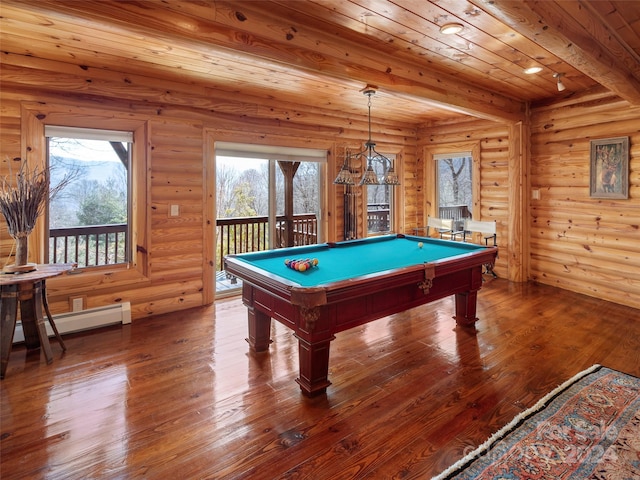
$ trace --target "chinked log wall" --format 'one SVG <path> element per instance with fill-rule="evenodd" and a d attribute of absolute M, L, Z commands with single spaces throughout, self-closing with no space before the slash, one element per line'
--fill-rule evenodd
<path fill-rule="evenodd" d="M 114 130 L 114 111 L 127 121 L 140 120 L 146 125 L 147 146 L 146 194 L 137 195 L 147 221 L 145 231 L 136 232 L 145 242 L 146 251 L 137 253 L 145 262 L 144 274 L 119 277 L 106 270 L 92 277 L 84 274 L 53 279 L 47 284 L 52 313 L 69 311 L 69 296 L 86 295 L 88 308 L 130 301 L 133 319 L 203 305 L 213 300 L 214 201 L 212 188 L 214 172 L 207 168 L 215 140 L 329 149 L 328 178 L 334 178 L 342 163 L 334 157 L 343 151 L 345 145 L 358 149 L 367 135 L 367 117 L 351 118 L 322 109 L 300 111 L 285 99 L 231 98 L 227 93 L 174 82 L 161 82 L 155 78 L 96 69 L 83 70 L 68 64 L 6 53 L 3 57 L 0 123 L 0 175 L 7 175 L 11 159 L 25 156 L 25 105 L 29 105 L 31 122 L 38 122 L 37 108 L 45 111 L 53 105 L 59 106 L 56 118 L 66 114 L 76 126 L 85 126 L 86 120 L 105 117 Z M 399 216 L 402 230 L 416 226 L 417 204 L 415 126 L 403 124 L 375 123 L 374 128 L 379 150 L 400 155 L 402 181 Z M 328 181 L 327 240 L 340 240 L 342 233 L 342 187 L 335 187 Z M 0 223 L 0 253 L 4 262 L 9 260 L 13 242 L 8 235 L 5 223 Z M 33 234 L 32 254 L 42 249 L 42 231 Z M 180 204 L 180 217 L 169 217 L 168 209 L 171 204 Z M 364 231 L 364 209 L 360 197 L 360 232 Z M 42 261 L 32 256 L 30 260 Z"/>
<path fill-rule="evenodd" d="M 531 278 L 541 282 L 630 306 L 640 309 L 640 109 L 603 92 L 585 96 L 546 107 L 535 108 L 532 112 L 531 167 L 531 188 L 539 190 L 541 199 L 530 201 L 530 230 Z M 629 199 L 599 199 L 589 197 L 590 155 L 590 139 L 629 137 L 630 152 Z"/>

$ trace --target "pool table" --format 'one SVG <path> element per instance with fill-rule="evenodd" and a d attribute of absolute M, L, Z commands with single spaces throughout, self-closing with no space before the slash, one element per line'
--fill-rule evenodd
<path fill-rule="evenodd" d="M 331 383 L 328 379 L 329 351 L 331 342 L 337 333 L 392 314 L 451 295 L 455 295 L 455 320 L 459 326 L 474 327 L 476 320 L 476 296 L 482 285 L 483 266 L 494 264 L 498 248 L 433 238 L 396 234 L 363 239 L 224 256 L 226 273 L 243 280 L 242 300 L 248 309 L 248 343 L 254 352 L 267 351 L 270 343 L 271 317 L 291 328 L 299 343 L 299 376 L 296 380 L 305 396 L 323 394 Z M 303 272 L 285 266 L 285 260 L 316 258 L 319 264 Z"/>

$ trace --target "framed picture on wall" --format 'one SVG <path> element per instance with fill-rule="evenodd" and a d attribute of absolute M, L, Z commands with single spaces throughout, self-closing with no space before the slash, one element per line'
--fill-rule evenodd
<path fill-rule="evenodd" d="M 628 199 L 629 186 L 629 137 L 618 137 L 603 139 L 591 140 L 590 145 L 590 197 L 597 198 Z"/>

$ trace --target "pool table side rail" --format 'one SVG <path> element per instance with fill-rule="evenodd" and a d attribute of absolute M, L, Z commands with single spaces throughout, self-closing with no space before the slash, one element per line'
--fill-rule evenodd
<path fill-rule="evenodd" d="M 231 274 L 259 288 L 264 289 L 298 306 L 310 308 L 340 301 L 344 299 L 366 294 L 366 292 L 382 287 L 392 279 L 395 285 L 418 283 L 425 279 L 426 272 L 430 270 L 435 271 L 435 277 L 441 277 L 460 269 L 463 264 L 465 268 L 473 266 L 493 265 L 497 254 L 497 247 L 490 246 L 477 248 L 472 251 L 444 259 L 436 261 L 362 275 L 349 279 L 322 284 L 310 287 L 304 286 L 245 261 L 237 255 L 227 255 L 224 260 L 226 271 Z"/>

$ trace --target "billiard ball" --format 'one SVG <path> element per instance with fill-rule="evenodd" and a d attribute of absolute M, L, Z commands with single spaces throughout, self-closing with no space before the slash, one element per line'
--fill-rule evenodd
<path fill-rule="evenodd" d="M 418 246 L 419 248 L 423 248 L 423 242 L 418 242 Z"/>

